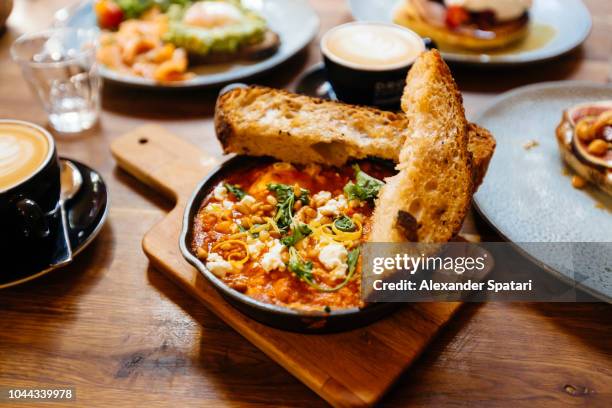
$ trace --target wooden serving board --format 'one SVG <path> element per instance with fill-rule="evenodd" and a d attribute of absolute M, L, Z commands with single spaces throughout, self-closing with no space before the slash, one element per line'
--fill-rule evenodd
<path fill-rule="evenodd" d="M 154 265 L 209 308 L 227 323 L 332 405 L 338 407 L 353 407 L 370 406 L 377 402 L 398 377 L 420 354 L 436 334 L 460 307 L 461 303 L 427 303 L 406 305 L 388 317 L 367 327 L 337 334 L 310 335 L 287 332 L 265 326 L 241 314 L 223 299 L 198 271 L 185 261 L 179 249 L 179 239 L 184 208 L 196 185 L 217 163 L 198 148 L 158 126 L 151 125 L 140 128 L 115 140 L 111 147 L 112 153 L 120 167 L 154 189 L 177 203 L 167 217 L 146 234 L 143 240 L 143 250 Z"/>

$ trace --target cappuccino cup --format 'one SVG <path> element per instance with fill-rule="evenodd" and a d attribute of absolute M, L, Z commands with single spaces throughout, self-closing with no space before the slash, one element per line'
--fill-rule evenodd
<path fill-rule="evenodd" d="M 60 197 L 60 166 L 53 137 L 45 130 L 27 122 L 12 120 L 0 120 L 0 232 L 0 254 L 2 261 L 1 274 L 5 267 L 30 265 L 40 259 L 47 259 L 54 251 L 57 241 L 57 226 L 61 224 Z"/>
<path fill-rule="evenodd" d="M 393 24 L 373 22 L 352 22 L 335 27 L 324 35 L 320 44 L 328 79 L 338 99 L 346 103 L 376 106 L 385 109 L 398 109 L 405 84 L 406 75 L 415 60 L 427 48 L 424 40 L 416 33 L 403 27 Z"/>

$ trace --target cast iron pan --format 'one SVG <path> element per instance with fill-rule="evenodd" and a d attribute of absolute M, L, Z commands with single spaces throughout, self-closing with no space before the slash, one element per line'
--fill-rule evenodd
<path fill-rule="evenodd" d="M 206 268 L 205 264 L 196 257 L 190 249 L 193 236 L 193 221 L 203 201 L 217 184 L 231 174 L 245 170 L 255 165 L 273 161 L 268 158 L 259 158 L 244 156 L 236 156 L 223 163 L 211 172 L 198 186 L 187 204 L 183 220 L 182 232 L 180 238 L 180 249 L 186 260 L 201 272 L 204 276 L 225 299 L 244 314 L 264 324 L 285 330 L 307 333 L 319 333 L 343 331 L 363 326 L 371 323 L 390 313 L 398 307 L 399 303 L 373 303 L 361 308 L 356 308 L 333 310 L 329 312 L 321 311 L 303 311 L 266 303 L 254 299 L 229 287 Z"/>

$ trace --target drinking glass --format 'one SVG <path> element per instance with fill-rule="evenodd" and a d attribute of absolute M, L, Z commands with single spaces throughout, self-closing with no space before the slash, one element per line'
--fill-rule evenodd
<path fill-rule="evenodd" d="M 41 102 L 47 114 L 52 127 L 61 133 L 74 133 L 86 130 L 94 126 L 98 119 L 100 108 L 100 100 L 101 80 L 98 73 L 96 61 L 96 51 L 98 31 L 94 29 L 60 28 L 20 36 L 11 47 L 12 58 L 21 66 L 22 72 L 31 89 Z"/>

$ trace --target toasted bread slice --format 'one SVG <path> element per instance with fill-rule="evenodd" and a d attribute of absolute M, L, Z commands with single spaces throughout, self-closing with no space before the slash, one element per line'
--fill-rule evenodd
<path fill-rule="evenodd" d="M 404 115 L 363 107 L 359 107 L 295 94 L 282 90 L 256 86 L 234 89 L 220 96 L 217 102 L 215 113 L 215 124 L 217 136 L 226 153 L 235 153 L 259 156 L 271 156 L 294 163 L 320 163 L 340 166 L 352 158 L 363 158 L 373 156 L 385 159 L 398 157 L 398 136 L 407 125 L 407 121 Z"/>
<path fill-rule="evenodd" d="M 387 179 L 378 197 L 372 220 L 372 227 L 369 239 L 373 242 L 398 242 L 407 241 L 431 243 L 445 243 L 458 233 L 470 205 L 473 191 L 471 155 L 468 150 L 469 133 L 461 96 L 448 68 L 437 50 L 422 53 L 408 74 L 402 105 L 408 119 L 407 137 L 399 155 L 398 174 Z"/>
<path fill-rule="evenodd" d="M 406 138 L 407 118 L 403 113 L 395 113 L 319 99 L 270 88 L 252 86 L 247 88 L 236 88 L 220 96 L 215 110 L 215 123 L 217 136 L 226 153 L 234 153 L 258 156 L 269 156 L 295 163 L 319 163 L 341 166 L 351 159 L 375 157 L 398 162 L 400 150 Z M 479 185 L 486 171 L 495 147 L 495 141 L 488 131 L 473 124 L 469 124 L 469 150 L 473 154 L 474 170 L 474 186 Z"/>

